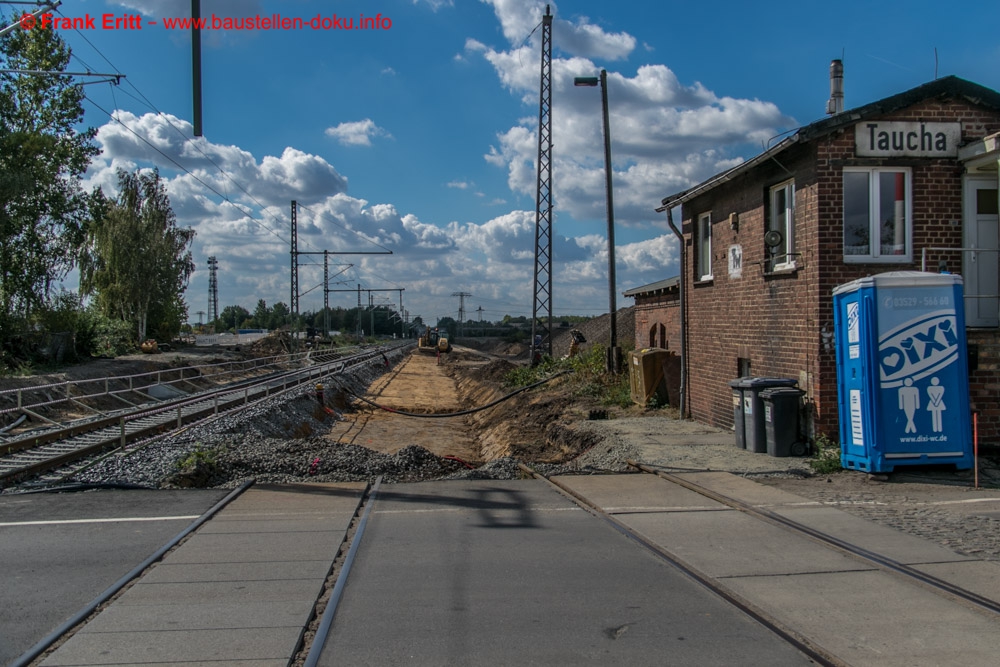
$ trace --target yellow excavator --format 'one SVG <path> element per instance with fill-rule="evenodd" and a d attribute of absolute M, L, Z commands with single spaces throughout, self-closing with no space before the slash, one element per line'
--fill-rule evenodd
<path fill-rule="evenodd" d="M 418 339 L 418 350 L 422 352 L 435 353 L 446 353 L 452 350 L 448 334 L 446 330 L 440 330 L 436 327 L 426 327 Z"/>

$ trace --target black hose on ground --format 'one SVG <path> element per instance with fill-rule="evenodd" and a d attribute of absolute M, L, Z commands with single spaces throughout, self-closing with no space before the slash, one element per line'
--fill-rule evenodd
<path fill-rule="evenodd" d="M 448 413 L 429 413 L 425 414 L 405 412 L 377 404 L 373 401 L 348 390 L 347 393 L 372 406 L 391 413 L 409 417 L 428 418 L 443 418 L 469 415 L 493 407 L 523 392 L 546 383 L 559 376 L 572 372 L 567 370 L 559 372 L 532 384 L 520 388 L 485 405 L 456 412 Z"/>

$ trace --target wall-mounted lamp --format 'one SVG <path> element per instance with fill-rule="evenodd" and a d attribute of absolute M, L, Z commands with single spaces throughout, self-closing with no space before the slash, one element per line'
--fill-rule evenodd
<path fill-rule="evenodd" d="M 735 212 L 729 213 L 729 220 L 730 228 L 734 231 L 739 231 L 739 214 Z"/>

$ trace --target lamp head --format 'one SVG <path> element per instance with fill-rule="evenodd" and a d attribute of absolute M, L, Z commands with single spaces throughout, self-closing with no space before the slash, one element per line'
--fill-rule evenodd
<path fill-rule="evenodd" d="M 574 80 L 574 86 L 578 86 L 595 87 L 599 84 L 599 77 L 576 77 Z"/>

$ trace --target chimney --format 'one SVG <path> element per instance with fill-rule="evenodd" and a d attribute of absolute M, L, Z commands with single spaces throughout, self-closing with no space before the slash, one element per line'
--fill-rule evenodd
<path fill-rule="evenodd" d="M 843 62 L 839 59 L 831 60 L 830 69 L 830 98 L 827 103 L 826 114 L 833 115 L 841 113 L 844 109 L 844 92 L 843 83 L 844 73 Z"/>

